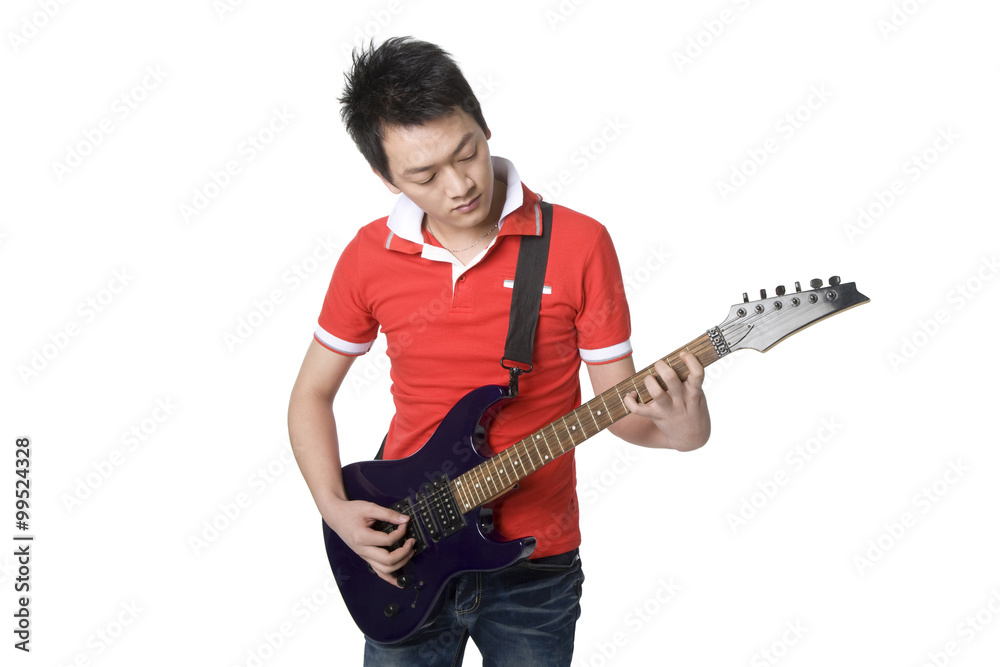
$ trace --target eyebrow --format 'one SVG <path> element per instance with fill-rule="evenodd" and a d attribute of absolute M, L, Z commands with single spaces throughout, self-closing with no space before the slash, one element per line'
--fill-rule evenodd
<path fill-rule="evenodd" d="M 409 176 L 428 171 L 434 168 L 436 165 L 428 165 L 430 166 L 414 167 L 405 170 L 402 174 L 404 176 Z M 467 144 L 474 136 L 474 132 L 469 132 L 462 137 L 462 138 L 455 150 L 453 151 L 452 156 L 457 155 Z"/>

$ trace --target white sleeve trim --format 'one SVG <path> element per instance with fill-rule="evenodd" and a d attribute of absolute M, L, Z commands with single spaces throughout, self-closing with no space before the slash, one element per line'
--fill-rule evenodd
<path fill-rule="evenodd" d="M 372 347 L 374 340 L 364 343 L 354 343 L 341 339 L 326 331 L 321 327 L 316 327 L 315 336 L 320 343 L 329 348 L 337 352 L 347 355 L 358 355 L 365 354 Z"/>
<path fill-rule="evenodd" d="M 609 361 L 624 357 L 632 352 L 630 340 L 612 346 L 594 350 L 582 349 L 579 350 L 582 360 L 587 363 L 600 363 Z"/>

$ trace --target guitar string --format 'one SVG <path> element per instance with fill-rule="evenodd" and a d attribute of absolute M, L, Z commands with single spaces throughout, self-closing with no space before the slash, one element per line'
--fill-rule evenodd
<path fill-rule="evenodd" d="M 530 462 L 533 468 L 532 473 L 547 463 L 541 453 L 536 444 L 535 447 L 535 453 L 538 458 L 537 462 L 542 465 L 535 466 L 535 457 L 526 448 L 527 444 L 535 444 L 531 442 L 531 435 L 511 445 L 512 446 L 499 452 L 482 463 L 462 474 L 461 477 L 473 472 L 471 479 L 477 479 L 477 489 L 482 487 L 485 483 L 487 493 L 486 495 L 487 501 L 479 502 L 478 498 L 483 492 L 475 490 L 467 492 L 470 500 L 480 503 L 475 507 L 483 505 L 498 492 L 501 496 L 508 492 L 516 482 L 509 484 L 511 478 L 509 474 L 505 472 L 507 466 L 497 472 L 506 475 L 508 479 L 508 484 L 493 482 L 494 492 L 489 492 L 489 484 L 486 482 L 492 482 L 492 473 L 488 476 L 484 477 L 485 471 L 478 473 L 475 472 L 488 463 L 496 463 L 496 458 L 504 452 L 508 452 L 522 444 L 525 445 L 525 451 Z M 728 323 L 724 323 L 718 327 L 725 338 L 727 334 L 731 335 L 737 331 L 743 329 L 748 323 L 752 323 L 756 326 L 766 323 L 773 327 L 782 324 L 786 320 L 794 318 L 804 311 L 798 310 L 798 306 L 790 306 L 787 308 L 769 310 L 762 313 L 748 313 L 749 317 Z M 437 491 L 433 491 L 429 493 L 417 503 L 424 505 L 426 509 L 430 512 L 441 509 L 452 501 L 457 508 L 463 503 L 451 490 L 451 485 L 449 484 Z M 553 422 L 532 434 L 533 435 L 541 434 L 543 438 L 545 437 L 544 430 L 550 427 L 561 450 L 563 450 L 561 454 L 553 456 L 552 461 L 568 451 L 562 444 L 558 436 L 558 430 L 555 425 L 558 420 Z M 715 346 L 708 342 L 702 341 L 696 344 L 694 349 L 686 348 L 697 356 L 699 353 L 711 350 Z M 601 394 L 603 398 L 604 393 L 611 393 L 621 399 L 623 395 L 617 390 L 618 385 Z M 624 385 L 630 383 L 634 384 L 633 380 L 643 374 L 643 371 L 640 372 L 619 384 Z M 385 524 L 380 530 L 382 530 L 395 524 L 383 522 L 379 522 Z M 569 449 L 573 449 L 579 444 L 574 442 L 571 435 L 567 433 L 574 446 Z M 413 512 L 418 512 L 417 508 L 412 505 L 407 508 Z M 401 512 L 408 515 L 412 521 L 416 516 L 408 512 Z M 671 353 L 662 359 L 667 359 L 675 353 Z M 818 305 L 816 304 L 808 304 L 806 308 Z M 593 436 L 586 436 L 581 443 Z M 519 453 L 517 457 L 519 461 L 521 457 Z M 518 482 L 524 476 L 517 478 Z M 459 509 L 460 514 L 466 514 Z M 597 431 L 604 430 L 605 426 Z M 626 394 L 632 392 L 626 390 Z M 619 419 L 628 415 L 622 415 Z M 546 439 L 546 447 L 549 449 Z M 587 435 L 585 429 L 583 434 Z M 606 399 L 602 398 L 603 399 L 606 405 Z M 449 480 L 450 482 L 457 481 L 455 480 Z M 578 416 L 576 421 L 580 421 Z M 510 460 L 510 453 L 508 457 Z"/>
<path fill-rule="evenodd" d="M 532 472 L 545 465 L 545 457 L 541 453 L 537 445 L 531 441 L 531 436 L 528 436 L 510 447 L 502 451 L 473 468 L 465 472 L 462 476 L 472 473 L 470 481 L 478 480 L 477 485 L 474 489 L 466 492 L 468 498 L 478 503 L 477 508 L 496 495 L 502 496 L 512 488 L 516 481 L 512 485 L 510 482 L 510 474 L 505 472 L 507 466 L 496 472 L 507 476 L 508 480 L 508 484 L 493 482 L 492 477 L 492 474 L 485 477 L 486 471 L 474 472 L 487 463 L 495 463 L 498 456 L 504 452 L 508 452 L 518 446 L 519 445 L 525 445 L 524 453 L 527 457 L 533 468 Z M 461 505 L 461 501 L 453 492 L 452 494 L 450 484 L 440 490 L 431 492 L 417 503 L 424 505 L 428 511 L 439 510 L 449 502 L 449 494 L 456 505 Z M 707 351 L 712 351 L 714 347 L 710 340 L 700 337 L 694 345 L 693 351 L 689 345 L 686 349 L 697 355 Z M 562 444 L 558 435 L 558 429 L 555 425 L 559 420 L 555 421 L 531 435 L 536 435 L 540 434 L 544 438 L 547 436 L 542 432 L 547 428 L 551 429 L 554 436 L 562 451 L 560 455 L 555 455 L 553 459 L 568 451 Z M 631 393 L 632 390 L 638 390 L 633 380 L 647 372 L 650 367 L 647 368 L 619 384 L 625 386 L 626 394 Z M 620 401 L 623 396 L 616 386 L 602 393 L 602 400 L 607 406 L 607 401 L 603 394 L 608 394 L 612 396 L 617 396 Z M 756 318 L 763 320 L 774 316 L 772 312 L 755 314 Z M 486 500 L 480 502 L 479 497 L 483 495 L 482 491 L 477 491 L 484 486 L 487 492 Z M 528 444 L 535 444 L 535 455 L 532 455 L 530 451 L 526 448 Z M 572 435 L 567 432 L 569 439 L 574 444 L 571 449 L 576 447 L 578 443 L 573 442 Z M 742 320 L 744 321 L 733 323 L 738 327 L 742 327 L 747 320 Z M 487 483 L 492 481 L 495 491 L 491 492 L 489 490 L 490 483 Z M 612 421 L 613 424 L 618 419 L 622 418 L 628 414 L 628 412 Z M 577 420 L 582 428 L 583 424 L 577 415 Z M 630 391 L 627 386 L 630 382 L 633 387 Z M 587 439 L 593 436 L 586 436 L 580 444 Z M 535 465 L 537 456 L 537 462 L 542 465 Z M 465 514 L 461 509 L 458 509 L 460 513 Z M 522 456 L 518 453 L 518 461 Z M 601 430 L 607 427 L 601 427 L 597 432 Z M 668 359 L 672 354 L 663 359 Z M 508 459 L 512 458 L 508 453 Z M 547 443 L 545 448 L 549 449 Z M 523 476 L 518 478 L 519 481 Z M 586 434 L 586 429 L 583 433 Z"/>
<path fill-rule="evenodd" d="M 502 451 L 473 468 L 465 472 L 462 476 L 473 472 L 469 481 L 475 481 L 477 485 L 475 488 L 466 492 L 470 500 L 478 503 L 477 508 L 487 501 L 479 502 L 479 496 L 484 495 L 482 491 L 476 490 L 481 488 L 484 484 L 486 488 L 486 498 L 489 499 L 498 491 L 501 496 L 511 489 L 513 484 L 506 484 L 493 482 L 493 486 L 496 491 L 490 493 L 488 482 L 492 482 L 492 474 L 486 477 L 486 471 L 476 472 L 482 466 L 488 463 L 496 463 L 496 459 L 499 455 L 512 449 L 522 444 L 535 444 L 531 442 L 531 436 L 517 442 L 510 447 Z M 442 508 L 449 503 L 449 494 L 457 507 L 463 503 L 451 491 L 451 484 L 438 491 L 431 492 L 417 503 L 424 505 L 429 512 L 433 512 Z M 774 319 L 775 315 L 780 319 L 785 319 L 780 316 L 782 310 L 773 310 L 762 313 L 754 313 L 747 319 L 742 319 L 731 323 L 727 325 L 725 324 L 719 326 L 720 330 L 724 330 L 724 335 L 743 328 L 747 322 L 758 320 L 757 324 L 761 324 L 768 320 Z M 699 336 L 700 343 L 695 344 L 693 351 L 688 347 L 689 351 L 692 351 L 696 356 L 703 352 L 713 350 L 714 346 L 710 341 L 706 341 Z M 563 449 L 563 454 L 569 451 L 564 448 L 559 440 L 557 431 L 556 422 L 552 423 L 535 432 L 532 436 L 541 433 L 544 438 L 545 434 L 541 432 L 550 427 L 556 437 L 556 441 L 560 443 L 560 448 Z M 635 387 L 633 380 L 644 374 L 645 370 L 618 384 L 625 386 L 625 394 L 632 393 L 626 385 L 631 384 Z M 617 385 L 601 394 L 607 393 L 613 396 L 617 395 L 619 400 L 624 396 L 618 390 Z M 533 468 L 532 473 L 540 467 L 535 465 L 535 458 L 530 451 L 526 451 L 527 456 Z M 538 463 L 544 465 L 545 462 L 536 444 L 535 447 L 535 453 L 538 459 Z M 510 479 L 510 475 L 505 472 L 507 465 L 498 473 L 507 475 L 509 483 Z M 675 353 L 672 353 L 663 359 L 668 359 Z M 571 449 L 576 447 L 578 443 L 574 443 Z M 460 514 L 464 514 L 467 512 L 463 512 L 459 509 Z M 519 453 L 517 457 L 519 461 L 521 457 Z M 607 404 L 606 398 L 601 399 Z M 619 419 L 628 415 L 622 415 Z M 561 454 L 552 458 L 558 458 Z M 414 516 L 409 514 L 412 520 Z M 569 438 L 572 443 L 571 434 Z M 419 511 L 414 507 L 414 511 Z M 593 436 L 587 436 L 585 439 Z M 612 421 L 613 424 L 617 419 Z"/>
<path fill-rule="evenodd" d="M 767 310 L 763 313 L 748 313 L 747 318 L 736 320 L 728 325 L 721 325 L 719 330 L 723 330 L 723 335 L 732 334 L 737 330 L 743 328 L 755 318 L 760 320 L 753 325 L 767 324 L 772 327 L 783 324 L 787 320 L 796 318 L 805 311 L 801 306 L 805 306 L 806 310 L 817 307 L 820 303 L 827 304 L 827 301 L 818 301 L 814 303 L 805 303 L 806 299 L 803 299 L 803 303 L 798 306 L 788 306 L 778 309 Z M 790 330 L 786 335 L 795 332 Z M 797 327 L 796 331 L 803 327 Z"/>
<path fill-rule="evenodd" d="M 574 444 L 568 449 L 563 445 L 559 435 L 559 428 L 556 423 L 575 413 L 578 409 L 542 428 L 489 458 L 480 464 L 462 474 L 474 473 L 469 480 L 475 482 L 477 486 L 466 492 L 470 500 L 478 503 L 476 507 L 483 505 L 498 493 L 497 497 L 504 495 L 521 479 L 526 475 L 520 476 L 511 484 L 511 475 L 505 471 L 511 465 L 506 465 L 500 470 L 491 473 L 487 476 L 487 471 L 475 473 L 480 467 L 489 463 L 496 464 L 499 456 L 504 453 L 508 452 L 508 461 L 512 458 L 510 452 L 520 445 L 524 446 L 524 451 L 520 453 L 515 452 L 517 460 L 521 463 L 521 453 L 525 455 L 532 467 L 534 472 L 548 463 L 536 443 L 532 441 L 532 436 L 541 435 L 551 455 L 551 449 L 548 444 L 547 435 L 542 432 L 549 428 L 562 452 L 552 456 L 552 460 L 566 453 L 605 428 L 601 427 L 593 434 L 576 443 L 568 430 L 566 432 L 567 439 Z M 449 495 L 453 499 L 454 504 L 461 514 L 466 514 L 461 509 L 462 502 L 455 493 L 451 493 L 451 485 L 449 484 L 439 490 L 430 492 L 415 504 L 424 506 L 430 512 L 441 509 L 451 502 Z M 619 402 L 627 394 L 637 390 L 632 380 L 644 374 L 646 370 L 638 372 L 630 378 L 601 393 L 602 400 L 607 406 L 607 398 L 617 397 Z M 714 346 L 708 341 L 703 340 L 688 350 L 697 355 L 713 350 Z M 503 474 L 508 478 L 508 483 L 494 482 L 492 478 L 494 474 L 498 475 Z M 480 501 L 479 497 L 484 494 L 479 489 L 485 488 L 486 494 L 486 500 Z M 626 413 L 612 420 L 612 423 L 630 414 Z M 534 455 L 528 449 L 529 444 L 536 448 Z M 620 385 L 624 387 L 624 395 L 616 388 Z M 576 419 L 583 429 L 583 423 L 577 415 Z M 495 491 L 489 491 L 491 481 Z M 634 385 L 631 390 L 626 386 L 630 383 Z M 419 511 L 412 503 L 411 508 L 415 511 Z M 389 524 L 387 524 L 378 530 L 384 530 Z M 594 419 L 595 426 L 598 426 L 596 419 Z M 582 431 L 586 436 L 586 428 Z M 412 519 L 414 515 L 408 514 Z M 586 404 L 579 407 L 584 408 Z M 563 431 L 567 427 L 563 426 Z"/>

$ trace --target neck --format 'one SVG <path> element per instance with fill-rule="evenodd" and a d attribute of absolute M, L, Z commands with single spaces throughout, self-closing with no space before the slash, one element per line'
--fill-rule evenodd
<path fill-rule="evenodd" d="M 662 383 L 654 367 L 650 365 L 629 378 L 610 388 L 561 418 L 500 452 L 478 466 L 451 480 L 450 487 L 464 512 L 496 499 L 511 490 L 519 480 L 554 460 L 596 434 L 630 414 L 624 402 L 625 396 L 635 391 L 641 404 L 651 399 L 644 382 L 646 376 L 652 376 Z M 694 354 L 702 365 L 707 366 L 720 358 L 710 331 L 663 358 L 683 381 L 688 375 L 688 369 L 680 357 L 680 350 L 685 349 Z"/>

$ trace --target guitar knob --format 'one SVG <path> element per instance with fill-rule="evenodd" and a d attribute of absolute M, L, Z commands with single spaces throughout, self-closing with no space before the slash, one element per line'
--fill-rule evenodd
<path fill-rule="evenodd" d="M 810 282 L 810 286 L 815 289 L 821 288 L 823 284 L 823 280 L 816 278 L 818 279 L 812 279 Z"/>
<path fill-rule="evenodd" d="M 398 611 L 398 605 L 394 603 L 391 603 L 385 606 L 384 611 L 385 616 L 390 618 L 394 616 Z"/>
<path fill-rule="evenodd" d="M 838 286 L 841 282 L 841 278 L 840 277 L 835 275 L 835 276 L 830 277 L 829 281 L 829 285 L 834 287 Z"/>
<path fill-rule="evenodd" d="M 784 296 L 786 291 L 785 287 L 784 285 L 780 285 L 776 287 L 775 291 L 778 296 Z"/>
<path fill-rule="evenodd" d="M 412 583 L 412 579 L 408 574 L 404 574 L 399 576 L 396 580 L 398 585 L 402 588 L 406 588 Z"/>

